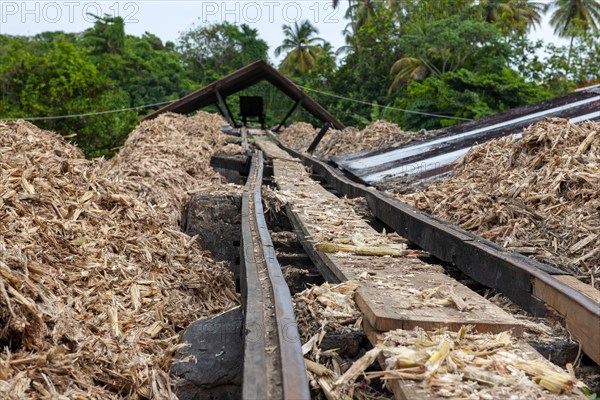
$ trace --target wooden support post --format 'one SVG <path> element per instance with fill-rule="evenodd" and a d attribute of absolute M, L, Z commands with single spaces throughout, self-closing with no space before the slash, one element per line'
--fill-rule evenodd
<path fill-rule="evenodd" d="M 242 148 L 245 152 L 246 151 L 249 149 L 248 138 L 248 129 L 245 125 L 241 127 Z"/>
<path fill-rule="evenodd" d="M 322 129 L 320 131 L 312 142 L 307 150 L 308 153 L 312 154 L 315 149 L 322 139 L 330 127 L 331 126 L 329 122 L 326 122 Z"/>
<path fill-rule="evenodd" d="M 227 102 L 225 101 L 226 99 L 223 100 L 226 109 L 230 117 L 231 121 L 233 125 L 232 126 L 231 124 L 232 128 L 236 128 L 236 124 L 235 120 L 234 115 L 231 111 L 231 110 Z M 239 126 L 238 124 L 237 126 Z"/>
<path fill-rule="evenodd" d="M 302 98 L 296 102 L 294 106 L 286 115 L 280 123 L 274 130 L 275 132 L 279 132 L 281 128 L 289 118 L 293 118 L 298 112 L 300 109 L 303 100 Z"/>
<path fill-rule="evenodd" d="M 573 296 L 569 296 L 566 290 L 554 287 L 543 280 L 535 278 L 533 280 L 533 295 L 540 299 L 555 310 L 565 318 L 567 330 L 580 344 L 583 350 L 591 359 L 600 365 L 600 292 L 589 285 L 584 284 L 572 276 L 555 276 L 558 280 L 580 294 L 581 297 L 577 300 Z M 588 304 L 587 308 L 582 305 L 584 302 Z"/>
<path fill-rule="evenodd" d="M 221 113 L 231 127 L 234 128 L 235 124 L 227 106 L 218 89 L 216 88 L 214 89 L 218 102 L 218 107 Z"/>

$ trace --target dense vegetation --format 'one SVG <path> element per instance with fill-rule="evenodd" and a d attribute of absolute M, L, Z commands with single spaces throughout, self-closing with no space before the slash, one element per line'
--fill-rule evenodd
<path fill-rule="evenodd" d="M 557 34 L 570 39 L 568 48 L 528 40 L 527 33 L 538 25 L 548 6 L 524 0 L 350 0 L 347 15 L 349 23 L 345 31 L 347 45 L 335 51 L 308 20 L 283 26 L 283 43 L 275 51 L 284 57 L 279 68 L 301 86 L 319 91 L 311 93 L 346 124 L 361 126 L 374 119 L 388 119 L 408 130 L 434 129 L 559 95 L 599 77 L 600 53 L 600 6 L 597 0 L 556 0 L 551 20 Z M 163 103 L 177 98 L 255 60 L 268 60 L 268 46 L 255 29 L 226 23 L 194 27 L 181 35 L 177 43 L 166 42 L 149 32 L 140 37 L 126 35 L 122 18 L 97 17 L 94 26 L 81 33 L 46 32 L 32 37 L 0 35 L 0 118 L 63 116 L 113 110 L 128 110 L 69 118 L 36 120 L 37 125 L 72 137 L 89 157 L 111 155 L 142 115 L 150 111 L 137 106 Z M 282 101 L 268 85 L 262 84 L 245 92 L 262 95 L 267 99 L 270 125 L 278 122 L 291 106 L 291 101 Z M 232 109 L 236 110 L 237 96 L 227 99 Z M 544 61 L 538 57 L 540 48 L 549 55 Z M 310 120 L 309 116 L 300 114 L 298 118 Z M 334 6 L 339 7 L 339 0 L 333 0 Z M 432 117 L 422 113 L 446 116 Z"/>

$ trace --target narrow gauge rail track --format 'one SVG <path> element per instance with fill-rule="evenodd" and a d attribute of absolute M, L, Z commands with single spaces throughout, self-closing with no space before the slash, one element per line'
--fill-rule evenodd
<path fill-rule="evenodd" d="M 340 194 L 351 198 L 365 197 L 374 216 L 385 223 L 401 235 L 444 262 L 450 262 L 477 282 L 500 291 L 515 303 L 535 316 L 544 316 L 547 305 L 558 312 L 565 320 L 567 328 L 571 334 L 580 344 L 584 352 L 600 366 L 600 300 L 577 289 L 585 286 L 569 275 L 555 268 L 538 262 L 518 254 L 509 252 L 500 246 L 455 226 L 444 222 L 376 190 L 350 180 L 338 170 L 322 161 L 294 150 L 281 143 L 274 134 L 270 133 L 270 137 L 276 141 L 280 148 L 300 160 L 311 169 L 316 178 L 327 183 Z"/>
<path fill-rule="evenodd" d="M 289 289 L 283 276 L 277 259 L 264 216 L 261 197 L 261 189 L 263 173 L 263 153 L 258 151 L 253 154 L 247 181 L 242 198 L 241 277 L 242 300 L 244 315 L 244 357 L 242 394 L 244 399 L 310 399 L 310 395 L 304 362 Z"/>
<path fill-rule="evenodd" d="M 581 344 L 583 351 L 600 365 L 600 356 L 597 344 L 600 340 L 600 309 L 596 300 L 575 289 L 572 277 L 552 267 L 538 263 L 520 255 L 507 252 L 502 248 L 471 233 L 436 219 L 380 192 L 350 180 L 329 164 L 293 150 L 277 141 L 278 146 L 310 168 L 314 177 L 328 184 L 339 194 L 351 197 L 364 197 L 375 216 L 409 240 L 443 261 L 450 262 L 476 281 L 492 288 L 497 288 L 514 302 L 535 315 L 543 316 L 547 305 L 555 309 L 565 320 L 569 331 Z M 244 313 L 244 357 L 242 394 L 244 399 L 310 399 L 310 394 L 303 357 L 289 290 L 281 271 L 264 217 L 261 198 L 261 189 L 264 167 L 262 151 L 255 151 L 251 158 L 247 181 L 242 198 L 241 277 L 242 301 Z M 300 232 L 302 227 L 294 227 Z"/>

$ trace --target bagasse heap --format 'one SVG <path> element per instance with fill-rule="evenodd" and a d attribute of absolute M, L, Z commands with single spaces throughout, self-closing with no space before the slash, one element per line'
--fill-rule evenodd
<path fill-rule="evenodd" d="M 189 189 L 207 188 L 209 192 L 219 188 L 221 180 L 220 175 L 209 167 L 211 154 L 221 149 L 225 140 L 221 128 L 224 119 L 217 115 L 200 112 L 191 118 L 171 113 L 164 114 L 155 120 L 146 121 L 130 134 L 124 147 L 103 168 L 103 174 L 117 182 L 119 186 L 131 190 L 146 203 L 163 208 L 174 221 L 178 221 L 181 215 L 183 205 L 187 201 Z"/>
<path fill-rule="evenodd" d="M 331 157 L 342 154 L 356 152 L 367 149 L 399 146 L 415 140 L 436 136 L 440 131 L 434 131 L 406 132 L 393 123 L 383 120 L 378 120 L 361 130 L 351 127 L 341 130 L 329 130 L 316 149 L 315 155 L 321 157 Z M 281 140 L 296 150 L 305 151 L 312 142 L 319 130 L 306 123 L 299 122 L 293 124 L 284 130 L 280 136 Z"/>
<path fill-rule="evenodd" d="M 533 352 L 526 344 L 511 337 L 510 331 L 494 335 L 471 332 L 469 327 L 464 326 L 457 332 L 449 332 L 444 329 L 432 332 L 426 332 L 418 328 L 412 331 L 398 330 L 387 332 L 383 344 L 376 346 L 382 351 L 387 369 L 383 372 L 367 373 L 367 376 L 421 382 L 417 387 L 428 388 L 429 393 L 448 398 L 507 399 L 549 399 L 559 397 L 554 395 L 569 394 L 584 385 L 575 378 L 571 365 L 567 366 L 569 374 L 545 360 L 531 360 Z"/>
<path fill-rule="evenodd" d="M 580 275 L 600 277 L 600 123 L 588 122 L 573 124 L 563 119 L 549 119 L 525 129 L 521 141 L 509 136 L 474 148 L 460 161 L 449 178 L 431 186 L 424 192 L 401 197 L 406 201 L 431 212 L 435 216 L 477 233 L 483 237 L 497 242 L 509 248 L 529 254 L 541 261 L 557 265 Z"/>
<path fill-rule="evenodd" d="M 176 332 L 198 318 L 220 312 L 233 306 L 236 300 L 228 273 L 199 250 L 190 237 L 180 232 L 170 207 L 155 207 L 148 202 L 150 189 L 140 197 L 121 182 L 104 160 L 87 161 L 79 150 L 54 133 L 41 130 L 26 121 L 0 123 L 0 346 L 0 399 L 66 397 L 73 398 L 174 398 L 167 370 L 178 339 Z M 142 124 L 137 139 L 126 144 L 124 152 L 128 153 L 142 141 L 157 141 L 176 125 L 202 126 L 204 115 L 190 118 L 167 116 Z M 208 147 L 186 149 L 206 164 Z M 156 192 L 169 185 L 158 181 L 152 189 Z M 202 168 L 209 170 L 207 165 L 194 165 L 200 180 Z M 148 166 L 148 162 L 129 166 L 133 169 Z M 150 181 L 147 175 L 143 182 L 148 185 Z M 193 133 L 201 138 L 203 132 Z M 179 145 L 188 146 L 189 140 Z"/>

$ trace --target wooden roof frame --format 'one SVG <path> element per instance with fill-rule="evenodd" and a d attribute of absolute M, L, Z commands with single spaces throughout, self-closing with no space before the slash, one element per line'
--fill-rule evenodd
<path fill-rule="evenodd" d="M 344 125 L 339 121 L 322 106 L 303 91 L 300 87 L 264 61 L 257 61 L 241 68 L 212 83 L 197 90 L 147 115 L 143 120 L 152 119 L 165 112 L 172 112 L 182 114 L 187 114 L 212 104 L 223 104 L 222 100 L 228 96 L 265 80 L 276 87 L 316 118 L 338 129 L 344 129 Z"/>

